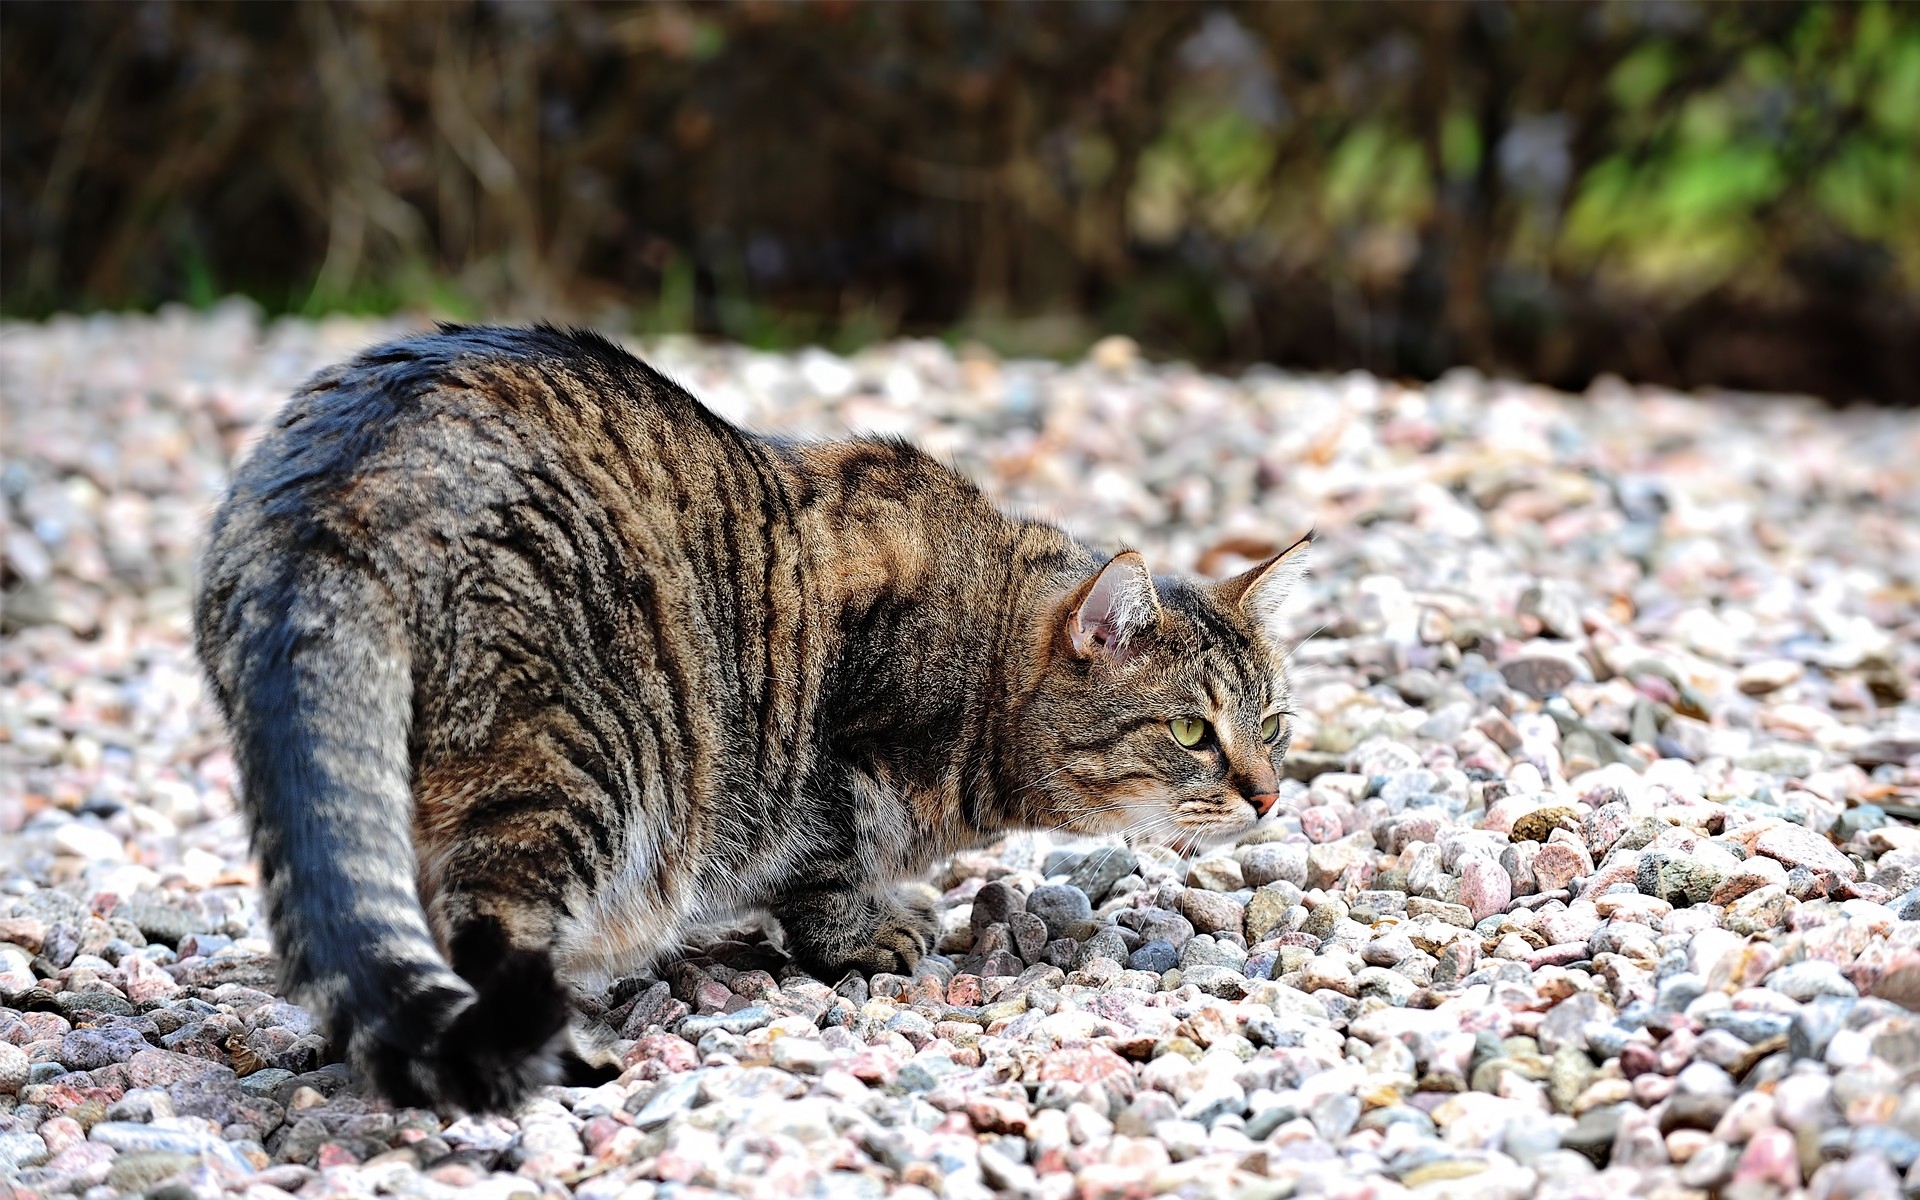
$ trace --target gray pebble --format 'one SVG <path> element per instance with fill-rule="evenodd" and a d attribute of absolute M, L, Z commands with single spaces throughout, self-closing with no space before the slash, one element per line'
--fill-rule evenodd
<path fill-rule="evenodd" d="M 1767 987 L 1797 1001 L 1809 1001 L 1820 996 L 1856 997 L 1859 991 L 1842 973 L 1836 964 L 1822 959 L 1809 959 L 1780 968 L 1764 980 Z"/>
<path fill-rule="evenodd" d="M 1705 1013 L 1701 1022 L 1709 1028 L 1723 1029 L 1751 1045 L 1757 1044 L 1770 1038 L 1788 1033 L 1793 1023 L 1793 1017 L 1783 1013 L 1721 1009 Z"/>
<path fill-rule="evenodd" d="M 1018 892 L 1002 881 L 995 880 L 983 885 L 973 900 L 970 922 L 972 929 L 977 933 L 991 924 L 1007 924 L 1012 913 L 1025 910 L 1025 902 Z"/>
<path fill-rule="evenodd" d="M 1163 940 L 1179 949 L 1194 935 L 1194 927 L 1183 915 L 1160 908 L 1147 908 L 1129 911 L 1120 915 L 1121 922 L 1128 925 L 1145 940 Z"/>
<path fill-rule="evenodd" d="M 1096 958 L 1105 958 L 1124 964 L 1130 961 L 1130 955 L 1124 938 L 1118 929 L 1108 927 L 1102 929 L 1078 948 L 1073 957 L 1069 960 L 1077 969 Z"/>
<path fill-rule="evenodd" d="M 1035 889 L 1027 898 L 1025 911 L 1043 920 L 1050 938 L 1064 937 L 1069 926 L 1092 918 L 1092 906 L 1086 894 L 1072 885 L 1045 885 Z"/>
<path fill-rule="evenodd" d="M 1171 943 L 1164 940 L 1156 939 L 1146 941 L 1129 956 L 1128 963 L 1133 969 L 1161 973 L 1172 969 L 1178 964 L 1179 952 Z"/>
<path fill-rule="evenodd" d="M 1308 865 L 1308 847 L 1302 844 L 1268 843 L 1255 846 L 1247 850 L 1241 860 L 1243 879 L 1247 885 L 1257 888 L 1283 881 L 1300 889 L 1306 885 Z"/>
<path fill-rule="evenodd" d="M 1244 910 L 1243 904 L 1231 896 L 1220 892 L 1189 889 L 1181 899 L 1181 914 L 1186 916 L 1198 933 L 1210 934 L 1228 930 L 1237 933 L 1241 930 Z"/>
<path fill-rule="evenodd" d="M 1046 922 L 1031 912 L 1022 911 L 1009 915 L 1008 924 L 1016 952 L 1024 959 L 1030 962 L 1037 961 L 1050 938 Z"/>
<path fill-rule="evenodd" d="M 1083 892 L 1091 903 L 1097 905 L 1106 899 L 1113 885 L 1121 879 L 1133 874 L 1139 863 L 1132 851 L 1123 846 L 1105 847 L 1088 852 L 1080 863 L 1072 868 L 1068 883 Z"/>
<path fill-rule="evenodd" d="M 1360 1118 L 1362 1107 L 1358 1097 L 1344 1094 L 1335 1094 L 1322 1097 L 1310 1106 L 1307 1115 L 1321 1137 L 1329 1141 L 1339 1141 L 1352 1131 Z"/>
<path fill-rule="evenodd" d="M 0 1171 L 11 1174 L 44 1162 L 48 1155 L 48 1149 L 44 1141 L 38 1134 L 28 1131 L 15 1130 L 8 1132 L 0 1132 Z"/>

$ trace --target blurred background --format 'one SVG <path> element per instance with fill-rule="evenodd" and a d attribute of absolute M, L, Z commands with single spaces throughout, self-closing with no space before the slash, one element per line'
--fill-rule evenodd
<path fill-rule="evenodd" d="M 631 334 L 689 330 L 771 348 L 929 334 L 1015 353 L 1076 354 L 1102 334 L 1131 334 L 1150 354 L 1224 367 L 1256 361 L 1426 379 L 1459 364 L 1578 389 L 1601 373 L 1678 386 L 1809 392 L 1839 401 L 1920 402 L 1920 7 L 1908 5 L 1638 3 L 1074 4 L 26 3 L 0 5 L 0 308 L 13 317 L 250 297 L 270 313 L 377 312 L 585 320 Z"/>

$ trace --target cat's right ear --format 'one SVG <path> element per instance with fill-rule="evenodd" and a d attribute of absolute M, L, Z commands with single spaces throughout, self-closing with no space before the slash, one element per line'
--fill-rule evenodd
<path fill-rule="evenodd" d="M 1142 556 L 1136 551 L 1122 551 L 1077 590 L 1068 609 L 1066 632 L 1074 652 L 1083 658 L 1103 657 L 1118 665 L 1126 660 L 1141 638 L 1157 627 L 1161 615 L 1152 577 Z"/>
<path fill-rule="evenodd" d="M 1238 607 L 1264 635 L 1277 644 L 1282 641 L 1283 626 L 1279 616 L 1281 605 L 1306 575 L 1308 554 L 1316 535 L 1311 530 L 1288 548 L 1241 574 L 1215 585 L 1216 593 L 1226 604 Z"/>

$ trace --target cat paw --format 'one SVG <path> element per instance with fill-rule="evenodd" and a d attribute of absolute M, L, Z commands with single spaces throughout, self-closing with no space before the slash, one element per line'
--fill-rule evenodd
<path fill-rule="evenodd" d="M 798 912 L 780 914 L 790 947 L 800 964 L 821 979 L 838 979 L 853 971 L 866 976 L 881 972 L 909 975 L 933 945 L 937 926 L 935 907 L 938 895 L 929 888 L 907 885 L 876 897 L 846 897 L 830 907 L 815 903 L 806 915 L 816 919 L 800 921 Z"/>
<path fill-rule="evenodd" d="M 936 896 L 930 888 L 903 886 L 881 902 L 882 915 L 873 935 L 871 949 L 880 960 L 890 959 L 898 964 L 876 968 L 909 976 L 934 944 L 937 925 L 935 910 Z"/>

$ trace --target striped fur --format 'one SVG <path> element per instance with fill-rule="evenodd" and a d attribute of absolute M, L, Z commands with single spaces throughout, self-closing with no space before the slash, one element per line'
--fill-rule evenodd
<path fill-rule="evenodd" d="M 1108 561 L 1051 526 L 1004 517 L 970 483 L 903 443 L 877 439 L 801 445 L 733 429 L 660 374 L 595 335 L 554 330 L 444 327 L 322 373 L 297 394 L 244 467 L 214 521 L 196 613 L 199 649 L 230 723 L 285 982 L 318 1010 L 354 1065 L 395 1101 L 498 1110 L 566 1071 L 572 989 L 646 966 L 692 922 L 755 908 L 773 913 L 798 964 L 820 975 L 914 967 L 933 926 L 896 886 L 943 856 L 1020 826 L 1137 834 L 1192 846 L 1245 831 L 1286 747 L 1260 740 L 1261 719 L 1287 703 L 1280 653 L 1263 630 L 1282 560 L 1219 586 L 1147 577 L 1136 554 Z M 1172 742 L 1165 721 L 1188 714 L 1213 722 L 1214 742 L 1189 751 Z"/>

